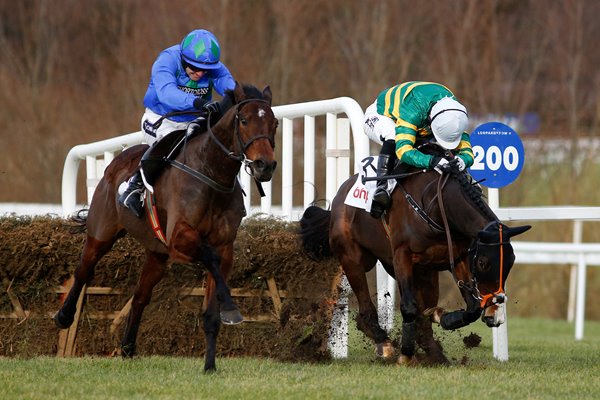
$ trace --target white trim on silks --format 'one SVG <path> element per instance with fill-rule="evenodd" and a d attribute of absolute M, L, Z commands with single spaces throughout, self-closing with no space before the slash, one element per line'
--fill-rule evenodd
<path fill-rule="evenodd" d="M 364 185 L 362 182 L 362 177 L 365 176 L 365 171 L 367 177 L 377 177 L 377 172 L 375 166 L 378 161 L 378 156 L 373 156 L 372 160 L 366 159 L 362 161 L 362 165 L 355 183 L 348 193 L 344 203 L 347 205 L 365 210 L 365 211 L 370 212 L 372 202 L 372 198 L 377 186 L 376 181 L 367 181 Z M 391 195 L 396 185 L 396 179 L 389 179 L 387 191 Z"/>

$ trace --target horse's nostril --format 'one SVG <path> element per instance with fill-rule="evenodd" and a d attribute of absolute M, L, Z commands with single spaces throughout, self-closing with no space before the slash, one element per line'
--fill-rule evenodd
<path fill-rule="evenodd" d="M 260 160 L 256 160 L 253 162 L 255 170 L 263 170 L 265 168 L 265 164 L 264 161 Z"/>

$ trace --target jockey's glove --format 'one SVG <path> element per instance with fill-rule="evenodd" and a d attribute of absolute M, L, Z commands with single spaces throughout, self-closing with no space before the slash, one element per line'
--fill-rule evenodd
<path fill-rule="evenodd" d="M 458 161 L 456 161 L 458 169 L 461 172 L 465 170 L 466 166 L 465 161 L 460 157 L 459 157 L 454 158 Z"/>
<path fill-rule="evenodd" d="M 219 114 L 221 110 L 221 108 L 219 102 L 213 101 L 209 102 L 207 102 L 204 106 L 204 108 L 208 114 Z"/>
<path fill-rule="evenodd" d="M 437 172 L 441 174 L 448 171 L 451 168 L 450 163 L 448 160 L 442 157 L 438 156 L 435 156 L 431 159 L 429 167 Z"/>
<path fill-rule="evenodd" d="M 196 98 L 193 102 L 194 109 L 195 108 L 199 110 L 203 110 L 205 105 L 208 103 L 207 100 L 206 100 L 201 97 L 196 97 Z"/>

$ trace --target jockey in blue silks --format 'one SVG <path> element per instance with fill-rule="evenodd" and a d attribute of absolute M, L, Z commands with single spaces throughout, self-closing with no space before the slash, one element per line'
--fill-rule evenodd
<path fill-rule="evenodd" d="M 212 90 L 223 96 L 226 91 L 235 89 L 235 81 L 227 67 L 220 60 L 220 46 L 215 36 L 207 30 L 200 29 L 190 32 L 180 43 L 162 51 L 153 64 L 149 83 L 143 102 L 146 109 L 140 121 L 145 140 L 150 146 L 175 130 L 186 129 L 190 121 L 196 119 L 198 115 L 190 114 L 165 116 L 172 112 L 191 111 L 208 111 L 220 113 L 219 104 L 212 101 Z M 142 176 L 143 172 L 140 167 L 130 180 L 127 188 L 119 198 L 119 203 L 128 208 L 137 216 L 141 217 L 143 213 L 141 198 L 144 186 Z M 149 149 L 142 158 L 143 161 L 149 154 Z M 162 118 L 161 122 L 157 123 Z"/>

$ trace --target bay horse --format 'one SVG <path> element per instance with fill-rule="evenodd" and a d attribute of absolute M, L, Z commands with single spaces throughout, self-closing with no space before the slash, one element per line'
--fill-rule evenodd
<path fill-rule="evenodd" d="M 366 274 L 380 261 L 386 272 L 398 282 L 400 294 L 400 308 L 402 316 L 402 335 L 398 364 L 417 364 L 415 341 L 426 353 L 426 362 L 432 364 L 449 364 L 441 346 L 433 337 L 432 322 L 439 323 L 443 329 L 456 329 L 466 326 L 481 317 L 489 327 L 499 326 L 503 321 L 494 313 L 505 298 L 504 285 L 515 258 L 509 238 L 529 230 L 530 226 L 510 228 L 501 223 L 483 199 L 482 191 L 477 184 L 473 184 L 467 175 L 455 168 L 441 175 L 437 172 L 404 167 L 403 173 L 397 174 L 397 187 L 392 193 L 392 207 L 381 219 L 372 218 L 365 210 L 344 204 L 346 197 L 358 178 L 356 174 L 343 183 L 332 202 L 330 212 L 312 205 L 306 209 L 300 221 L 300 232 L 304 249 L 315 256 L 326 257 L 335 256 L 339 261 L 358 301 L 357 327 L 376 343 L 376 355 L 390 359 L 395 351 L 386 331 L 382 329 L 378 321 L 377 311 L 371 299 Z M 439 272 L 443 270 L 450 270 L 466 304 L 466 309 L 447 312 L 437 305 L 439 297 Z"/>
<path fill-rule="evenodd" d="M 118 186 L 134 174 L 148 145 L 137 145 L 123 151 L 108 166 L 94 193 L 83 228 L 88 230 L 80 262 L 74 273 L 74 282 L 61 308 L 54 316 L 55 324 L 62 329 L 69 327 L 73 322 L 77 301 L 83 288 L 92 278 L 96 264 L 112 247 L 117 240 L 128 233 L 144 246 L 146 258 L 133 298 L 121 346 L 121 355 L 131 357 L 135 354 L 137 333 L 144 308 L 150 301 L 153 287 L 163 278 L 167 264 L 178 263 L 204 265 L 208 270 L 203 308 L 203 321 L 206 344 L 204 371 L 209 372 L 216 370 L 215 359 L 216 343 L 221 321 L 225 324 L 239 324 L 244 319 L 233 301 L 226 283 L 233 261 L 233 243 L 245 211 L 243 200 L 243 191 L 237 178 L 242 164 L 257 182 L 270 181 L 277 164 L 274 153 L 276 128 L 278 123 L 271 108 L 272 94 L 268 85 L 262 92 L 252 85 L 241 85 L 236 82 L 235 90 L 227 91 L 222 101 L 222 117 L 211 127 L 209 114 L 207 131 L 190 135 L 179 153 L 167 168 L 157 177 L 154 186 L 154 204 L 159 225 L 164 231 L 165 242 L 160 241 L 154 233 L 146 200 L 147 218 L 138 218 L 129 210 L 118 204 Z"/>

